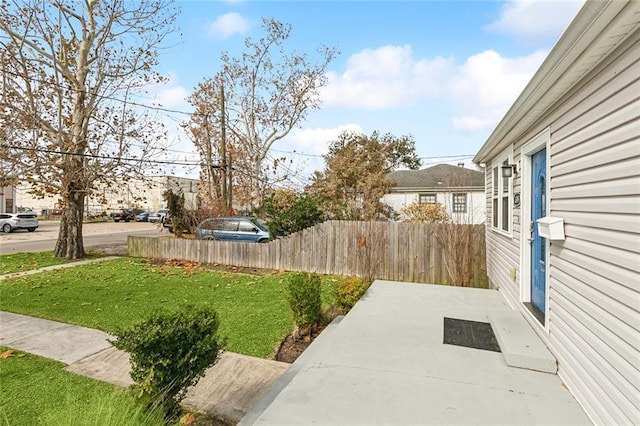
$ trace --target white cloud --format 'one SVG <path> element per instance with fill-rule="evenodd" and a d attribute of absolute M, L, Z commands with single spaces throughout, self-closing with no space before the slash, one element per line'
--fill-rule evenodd
<path fill-rule="evenodd" d="M 421 98 L 438 93 L 439 89 L 438 81 L 442 79 L 450 70 L 452 63 L 451 59 L 437 57 L 432 60 L 423 59 L 417 61 L 413 59 L 411 46 L 394 46 L 388 45 L 374 49 L 366 49 L 351 56 L 348 60 L 346 71 L 340 74 L 334 72 L 326 73 L 329 81 L 327 86 L 321 92 L 324 107 L 346 107 L 366 109 L 371 110 L 414 105 Z"/>
<path fill-rule="evenodd" d="M 314 170 L 322 170 L 324 167 L 324 160 L 321 156 L 327 154 L 328 150 L 329 142 L 336 140 L 341 133 L 345 131 L 350 131 L 363 133 L 362 127 L 357 124 L 345 124 L 332 128 L 306 128 L 293 130 L 282 143 L 274 147 L 274 153 L 276 156 L 283 155 L 294 160 L 296 167 L 302 170 L 301 177 L 304 179 L 308 178 Z"/>
<path fill-rule="evenodd" d="M 156 94 L 156 98 L 159 103 L 165 108 L 173 108 L 186 105 L 186 99 L 189 95 L 189 93 L 184 87 L 180 86 L 173 87 L 169 87 L 159 90 Z"/>
<path fill-rule="evenodd" d="M 493 32 L 510 34 L 526 42 L 533 43 L 547 43 L 555 41 L 566 28 L 584 3 L 584 0 L 541 1 L 537 0 L 508 0 L 503 4 L 500 17 L 494 22 L 487 26 L 486 30 Z"/>
<path fill-rule="evenodd" d="M 449 100 L 452 104 L 455 115 L 452 120 L 455 130 L 472 131 L 495 126 L 527 84 L 546 56 L 547 52 L 538 51 L 526 56 L 514 58 L 505 58 L 493 51 L 489 50 L 470 57 L 457 71 L 451 78 L 448 85 Z"/>
<path fill-rule="evenodd" d="M 421 102 L 438 101 L 450 107 L 454 115 L 451 120 L 453 128 L 460 131 L 469 131 L 485 129 L 495 126 L 526 85 L 546 56 L 547 52 L 540 50 L 522 57 L 506 58 L 491 49 L 469 57 L 463 64 L 456 64 L 452 58 L 414 58 L 410 46 L 385 46 L 377 49 L 367 49 L 353 55 L 348 59 L 346 68 L 342 73 L 332 72 L 328 74 L 329 84 L 322 92 L 323 108 L 350 108 L 368 110 L 382 110 L 414 105 Z"/>
<path fill-rule="evenodd" d="M 246 32 L 249 26 L 249 22 L 241 15 L 235 12 L 230 12 L 219 16 L 214 22 L 209 24 L 207 30 L 210 35 L 221 39 L 225 39 L 235 34 L 242 34 Z"/>
<path fill-rule="evenodd" d="M 327 153 L 329 142 L 337 139 L 340 134 L 345 131 L 358 132 L 363 133 L 362 127 L 357 124 L 345 124 L 332 128 L 309 128 L 297 129 L 291 132 L 286 139 L 289 149 L 294 150 L 299 153 L 315 155 L 323 155 Z"/>
<path fill-rule="evenodd" d="M 186 99 L 190 93 L 186 88 L 179 84 L 178 76 L 174 73 L 170 73 L 164 76 L 167 78 L 162 82 L 147 85 L 145 88 L 151 98 L 154 105 L 158 105 L 162 108 L 174 109 L 186 111 L 190 111 L 192 109 L 189 105 Z"/>

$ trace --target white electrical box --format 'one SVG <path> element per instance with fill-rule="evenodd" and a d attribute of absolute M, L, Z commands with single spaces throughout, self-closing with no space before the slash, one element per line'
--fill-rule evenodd
<path fill-rule="evenodd" d="M 549 216 L 537 219 L 538 228 L 538 232 L 539 236 L 546 238 L 550 240 L 565 240 L 564 227 L 564 223 L 563 218 Z"/>

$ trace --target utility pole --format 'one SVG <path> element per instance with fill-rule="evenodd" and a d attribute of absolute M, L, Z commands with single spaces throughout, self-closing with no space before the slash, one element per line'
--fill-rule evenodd
<path fill-rule="evenodd" d="M 230 212 L 233 212 L 233 195 L 232 184 L 232 152 L 231 150 L 228 154 L 229 158 L 229 163 L 228 161 L 229 166 L 228 173 L 228 200 Z"/>
<path fill-rule="evenodd" d="M 222 177 L 221 181 L 222 183 L 222 196 L 225 206 L 225 210 L 229 211 L 231 207 L 228 196 L 227 179 L 227 163 L 226 140 L 226 131 L 225 110 L 225 106 L 224 83 L 221 83 L 220 91 L 221 125 L 221 157 L 222 163 L 221 167 Z"/>
<path fill-rule="evenodd" d="M 206 141 L 205 145 L 207 158 L 206 159 L 208 170 L 207 177 L 208 175 L 207 183 L 209 191 L 209 196 L 211 200 L 214 200 L 219 193 L 219 189 L 215 188 L 214 184 L 216 180 L 214 174 L 213 156 L 211 142 L 211 138 L 209 130 L 208 117 L 210 113 L 206 112 L 203 119 L 206 137 Z"/>

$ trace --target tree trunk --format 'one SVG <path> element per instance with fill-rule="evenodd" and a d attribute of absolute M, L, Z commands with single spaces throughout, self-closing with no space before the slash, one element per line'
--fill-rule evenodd
<path fill-rule="evenodd" d="M 54 257 L 64 257 L 68 259 L 76 259 L 84 257 L 84 251 L 82 230 L 84 203 L 85 199 L 84 192 L 80 190 L 69 190 L 64 198 L 65 207 L 63 210 L 60 222 L 59 234 L 54 251 Z"/>

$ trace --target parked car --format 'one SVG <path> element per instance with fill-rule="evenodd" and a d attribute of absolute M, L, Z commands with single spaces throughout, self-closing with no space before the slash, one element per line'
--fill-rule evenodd
<path fill-rule="evenodd" d="M 33 232 L 37 229 L 39 225 L 36 214 L 32 212 L 25 212 L 21 213 L 4 213 L 0 214 L 0 230 L 5 233 L 9 233 L 19 229 L 25 229 L 29 232 Z"/>
<path fill-rule="evenodd" d="M 163 222 L 165 219 L 168 212 L 168 210 L 166 209 L 159 209 L 157 212 L 149 214 L 148 221 L 153 223 L 158 222 Z"/>
<path fill-rule="evenodd" d="M 131 210 L 123 210 L 120 212 L 112 213 L 111 216 L 115 222 L 119 222 L 121 221 L 128 222 L 132 220 L 135 220 L 135 212 Z"/>
<path fill-rule="evenodd" d="M 255 220 L 248 217 L 221 217 L 206 219 L 198 225 L 195 233 L 197 238 L 208 240 L 236 241 L 255 242 L 267 242 L 270 238 L 270 234 L 268 230 L 259 220 Z"/>
<path fill-rule="evenodd" d="M 135 217 L 136 222 L 148 222 L 149 220 L 150 213 L 148 212 L 144 212 L 137 214 Z"/>

